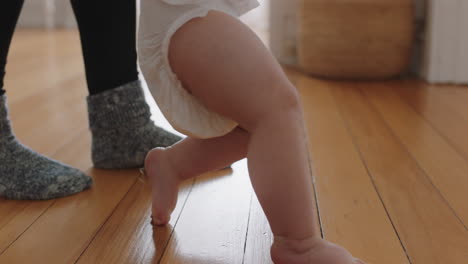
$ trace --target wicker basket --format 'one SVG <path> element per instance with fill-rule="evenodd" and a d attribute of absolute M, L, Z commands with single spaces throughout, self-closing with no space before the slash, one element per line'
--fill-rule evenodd
<path fill-rule="evenodd" d="M 396 76 L 405 71 L 410 61 L 414 26 L 413 0 L 298 0 L 298 55 L 299 65 L 305 72 L 315 75 L 338 79 L 384 79 Z"/>

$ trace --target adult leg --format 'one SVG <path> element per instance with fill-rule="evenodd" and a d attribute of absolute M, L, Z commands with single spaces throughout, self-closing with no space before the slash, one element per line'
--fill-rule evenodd
<path fill-rule="evenodd" d="M 145 100 L 144 94 L 138 79 L 136 49 L 136 0 L 71 0 L 72 5 L 79 27 L 87 81 L 90 95 L 88 99 L 89 121 L 93 137 L 92 156 L 94 167 L 111 169 L 116 168 L 131 168 L 143 166 L 144 159 L 148 151 L 155 147 L 168 147 L 181 139 L 157 126 L 151 119 L 151 112 Z"/>
<path fill-rule="evenodd" d="M 0 2 L 0 197 L 5 197 L 11 199 L 29 199 L 36 200 L 57 198 L 73 194 L 81 191 L 89 187 L 92 183 L 92 178 L 75 169 L 43 156 L 33 151 L 19 143 L 12 132 L 6 105 L 6 99 L 3 88 L 3 78 L 5 74 L 5 69 L 6 61 L 10 44 L 21 9 L 23 4 L 23 0 L 9 0 Z"/>
<path fill-rule="evenodd" d="M 3 1 L 0 5 L 0 55 L 0 97 L 5 93 L 4 86 L 4 81 L 5 71 L 10 44 L 12 39 L 19 15 L 23 5 L 24 0 L 14 0 L 10 1 Z"/>

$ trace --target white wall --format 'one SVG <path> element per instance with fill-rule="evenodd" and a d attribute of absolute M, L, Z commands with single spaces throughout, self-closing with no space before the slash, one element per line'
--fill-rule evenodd
<path fill-rule="evenodd" d="M 23 7 L 18 24 L 18 27 L 24 27 L 45 28 L 49 28 L 53 26 L 54 19 L 53 14 L 54 14 L 54 10 L 53 6 L 54 0 L 26 0 Z"/>
<path fill-rule="evenodd" d="M 437 83 L 468 83 L 468 36 L 467 32 L 468 24 L 468 1 L 464 0 L 430 0 L 428 5 L 427 30 L 425 46 L 425 51 L 423 59 L 423 66 L 421 72 L 421 76 L 430 82 Z"/>
<path fill-rule="evenodd" d="M 76 23 L 69 0 L 26 0 L 18 22 L 18 28 L 65 28 L 76 27 Z"/>

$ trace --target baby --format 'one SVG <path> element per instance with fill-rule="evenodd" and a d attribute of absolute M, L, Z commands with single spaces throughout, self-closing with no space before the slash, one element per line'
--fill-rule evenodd
<path fill-rule="evenodd" d="M 170 148 L 153 150 L 148 153 L 145 163 L 145 171 L 152 188 L 153 220 L 154 225 L 166 225 L 177 202 L 178 186 L 183 181 L 209 171 L 225 168 L 234 162 L 247 157 L 250 177 L 255 191 L 270 224 L 275 239 L 270 252 L 275 264 L 350 264 L 363 263 L 344 249 L 322 239 L 316 229 L 312 180 L 309 169 L 307 146 L 302 110 L 297 91 L 288 80 L 281 68 L 256 35 L 236 18 L 259 5 L 255 0 L 142 0 L 138 46 L 140 65 L 151 92 L 165 116 L 176 129 L 189 136 Z"/>

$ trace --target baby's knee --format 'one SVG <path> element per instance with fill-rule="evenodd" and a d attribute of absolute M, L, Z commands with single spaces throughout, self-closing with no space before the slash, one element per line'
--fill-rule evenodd
<path fill-rule="evenodd" d="M 271 103 L 269 107 L 268 115 L 272 115 L 276 116 L 288 113 L 288 114 L 301 113 L 302 111 L 299 94 L 296 88 L 292 84 L 288 83 L 283 86 L 279 89 L 275 89 L 275 91 L 272 95 L 272 99 Z"/>
<path fill-rule="evenodd" d="M 252 114 L 249 124 L 247 128 L 249 130 L 254 129 L 264 123 L 280 123 L 286 120 L 299 120 L 302 116 L 302 108 L 299 94 L 293 85 L 289 85 L 278 89 L 271 89 L 271 92 L 268 92 L 267 95 L 261 96 L 263 101 L 259 104 L 261 111 Z"/>
<path fill-rule="evenodd" d="M 300 98 L 299 94 L 297 90 L 294 86 L 290 85 L 283 93 L 283 95 L 281 99 L 282 100 L 281 104 L 282 110 L 301 110 Z"/>

